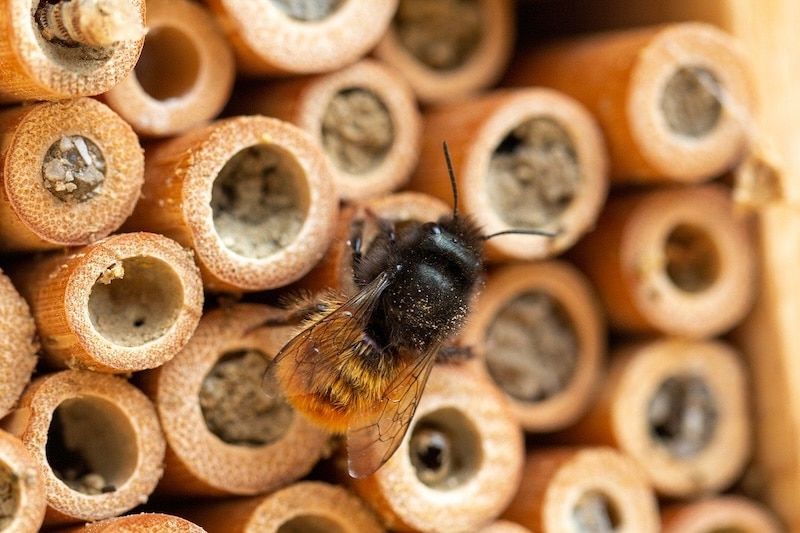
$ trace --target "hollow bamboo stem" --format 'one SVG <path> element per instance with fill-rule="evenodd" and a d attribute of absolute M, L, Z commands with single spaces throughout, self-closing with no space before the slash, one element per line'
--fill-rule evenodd
<path fill-rule="evenodd" d="M 204 529 L 199 526 L 179 517 L 157 513 L 142 513 L 103 520 L 86 524 L 82 526 L 59 530 L 62 533 L 151 533 L 158 532 L 181 533 L 205 533 Z"/>
<path fill-rule="evenodd" d="M 87 244 L 104 237 L 120 227 L 133 210 L 143 182 L 144 158 L 138 139 L 128 124 L 105 105 L 89 97 L 62 102 L 43 103 L 6 109 L 0 113 L 0 251 L 32 251 Z"/>
<path fill-rule="evenodd" d="M 161 233 L 194 250 L 207 289 L 240 292 L 276 288 L 301 278 L 322 257 L 330 240 L 338 206 L 332 183 L 331 170 L 322 151 L 305 132 L 288 123 L 265 117 L 239 117 L 214 123 L 158 145 L 148 152 L 143 196 L 125 227 L 132 230 L 145 230 Z"/>
<path fill-rule="evenodd" d="M 235 63 L 233 52 L 212 15 L 206 8 L 188 0 L 147 0 L 147 20 L 148 30 L 141 56 L 135 68 L 127 78 L 103 95 L 103 100 L 126 120 L 141 136 L 172 136 L 204 124 L 219 114 L 231 94 L 235 73 Z"/>
<path fill-rule="evenodd" d="M 280 81 L 254 87 L 237 95 L 232 107 L 236 113 L 269 115 L 293 123 L 310 134 L 323 148 L 330 161 L 339 196 L 346 200 L 355 200 L 384 195 L 406 184 L 418 158 L 421 129 L 421 121 L 413 92 L 403 77 L 392 68 L 372 60 L 363 60 L 354 65 L 332 73 Z"/>
<path fill-rule="evenodd" d="M 96 95 L 106 91 L 121 81 L 134 68 L 144 40 L 144 0 L 77 0 L 52 2 L 40 2 L 36 0 L 6 0 L 0 14 L 0 79 L 0 103 L 34 100 L 56 100 Z"/>
<path fill-rule="evenodd" d="M 21 441 L 4 431 L 0 431 L 0 530 L 11 532 L 37 531 L 42 524 L 45 516 L 46 502 L 44 480 L 36 464 Z"/>
<path fill-rule="evenodd" d="M 523 235 L 505 235 L 486 242 L 489 258 L 541 259 L 564 251 L 593 225 L 605 200 L 607 185 L 605 148 L 599 128 L 586 110 L 574 100 L 548 89 L 537 88 L 497 92 L 461 104 L 437 107 L 425 114 L 420 162 L 411 179 L 411 188 L 430 194 L 447 202 L 452 202 L 452 192 L 442 152 L 442 141 L 448 141 L 458 185 L 461 212 L 473 217 L 486 234 L 512 229 L 550 230 L 558 234 L 554 237 Z"/>
<path fill-rule="evenodd" d="M 737 532 L 778 533 L 783 530 L 777 520 L 769 510 L 760 504 L 739 496 L 722 496 L 688 503 L 667 505 L 662 512 L 662 533 L 678 533 Z"/>
<path fill-rule="evenodd" d="M 613 531 L 621 533 L 646 533 L 659 531 L 658 509 L 655 497 L 646 477 L 634 462 L 623 454 L 609 448 L 546 448 L 533 451 L 528 455 L 519 491 L 503 517 L 520 523 L 535 533 L 554 531 Z"/>
<path fill-rule="evenodd" d="M 40 377 L 25 391 L 18 408 L 6 422 L 9 431 L 19 436 L 44 479 L 48 505 L 45 521 L 48 525 L 105 519 L 118 515 L 146 501 L 161 476 L 165 445 L 155 410 L 144 394 L 118 377 L 82 371 L 69 370 Z"/>
<path fill-rule="evenodd" d="M 741 156 L 751 129 L 755 94 L 753 75 L 738 43 L 730 36 L 710 25 L 698 23 L 683 23 L 626 30 L 584 37 L 533 49 L 522 55 L 509 71 L 507 82 L 512 86 L 541 85 L 562 91 L 585 104 L 600 122 L 609 145 L 612 178 L 616 182 L 659 181 L 699 182 L 720 174 L 734 165 Z"/>
<path fill-rule="evenodd" d="M 574 423 L 587 408 L 600 377 L 600 368 L 605 355 L 605 327 L 603 315 L 590 285 L 577 269 L 564 262 L 551 261 L 539 263 L 505 266 L 490 271 L 486 282 L 459 337 L 460 344 L 471 348 L 477 365 L 504 391 L 520 424 L 527 431 L 540 432 L 553 431 Z"/>
<path fill-rule="evenodd" d="M 254 494 L 270 492 L 306 475 L 327 449 L 328 435 L 293 412 L 287 404 L 269 397 L 262 387 L 268 362 L 293 335 L 294 327 L 272 327 L 253 329 L 271 318 L 279 317 L 281 310 L 260 305 L 242 304 L 228 308 L 217 309 L 204 315 L 192 339 L 173 359 L 145 376 L 145 389 L 156 405 L 168 444 L 164 478 L 158 487 L 160 492 L 185 495 Z"/>
<path fill-rule="evenodd" d="M 574 251 L 573 258 L 593 282 L 606 308 L 611 326 L 619 330 L 651 333 L 656 332 L 698 338 L 714 336 L 729 329 L 742 319 L 751 306 L 755 295 L 755 251 L 743 220 L 735 215 L 729 194 L 720 186 L 709 185 L 690 188 L 675 188 L 631 194 L 611 199 L 604 210 L 595 229 Z"/>
<path fill-rule="evenodd" d="M 6 415 L 14 406 L 23 390 L 30 380 L 37 362 L 38 345 L 35 339 L 35 325 L 29 308 L 27 304 L 14 287 L 9 279 L 0 270 L 0 339 L 3 339 L 3 347 L 0 354 L 0 418 Z"/>
<path fill-rule="evenodd" d="M 379 59 L 397 68 L 409 82 L 421 101 L 427 103 L 442 103 L 462 99 L 490 86 L 499 79 L 511 56 L 515 30 L 513 3 L 502 0 L 484 0 L 427 2 L 423 0 L 401 0 L 393 22 L 376 48 L 375 53 Z"/>
<path fill-rule="evenodd" d="M 129 372 L 158 366 L 170 359 L 188 342 L 199 320 L 203 303 L 202 286 L 198 270 L 189 254 L 176 243 L 160 235 L 146 233 L 117 234 L 83 248 L 27 261 L 15 267 L 13 276 L 20 290 L 31 306 L 47 361 L 55 367 L 67 367 L 114 373 Z"/>

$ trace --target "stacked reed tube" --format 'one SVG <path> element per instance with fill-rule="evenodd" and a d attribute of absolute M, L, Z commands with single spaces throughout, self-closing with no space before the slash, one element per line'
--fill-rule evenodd
<path fill-rule="evenodd" d="M 756 248 L 728 177 L 751 165 L 755 92 L 747 60 L 735 39 L 708 24 L 680 23 L 525 44 L 514 41 L 528 26 L 508 0 L 0 0 L 0 470 L 0 533 L 38 531 L 334 532 L 425 531 L 535 532 L 780 531 L 780 523 L 748 487 L 753 423 L 749 372 L 727 334 L 747 315 L 756 294 Z M 486 268 L 464 325 L 441 351 L 467 355 L 434 366 L 403 441 L 379 471 L 358 480 L 349 475 L 344 440 L 306 418 L 271 388 L 272 361 L 299 328 L 285 321 L 287 304 L 357 293 L 355 248 L 365 261 L 384 249 L 387 227 L 404 228 L 453 216 L 454 199 L 441 142 L 449 144 L 458 195 L 457 212 L 477 223 L 483 235 L 508 232 L 485 241 Z"/>

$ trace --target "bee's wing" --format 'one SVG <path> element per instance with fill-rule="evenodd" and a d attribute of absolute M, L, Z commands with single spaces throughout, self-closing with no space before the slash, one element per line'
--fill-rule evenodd
<path fill-rule="evenodd" d="M 282 348 L 271 362 L 264 377 L 263 384 L 268 394 L 275 396 L 286 396 L 292 394 L 287 391 L 279 391 L 278 382 L 275 376 L 279 362 L 285 358 L 293 359 L 292 376 L 301 391 L 313 390 L 321 385 L 320 381 L 337 372 L 340 354 L 344 352 L 354 343 L 362 338 L 363 329 L 370 317 L 378 298 L 389 284 L 391 277 L 389 273 L 384 272 L 348 300 L 344 301 L 330 313 L 303 329 Z"/>
<path fill-rule="evenodd" d="M 415 412 L 436 358 L 437 346 L 413 360 L 397 377 L 389 386 L 381 407 L 375 414 L 368 418 L 359 420 L 357 424 L 348 428 L 347 437 L 348 470 L 351 477 L 360 478 L 373 474 L 393 455 L 403 440 Z"/>

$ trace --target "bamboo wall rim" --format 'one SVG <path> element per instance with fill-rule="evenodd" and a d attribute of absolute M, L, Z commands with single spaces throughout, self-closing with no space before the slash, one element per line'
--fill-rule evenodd
<path fill-rule="evenodd" d="M 18 502 L 12 520 L 6 524 L 2 531 L 15 532 L 21 532 L 38 530 L 44 520 L 47 503 L 45 493 L 44 477 L 23 443 L 9 433 L 0 430 L 0 468 L 5 467 L 10 471 L 12 476 L 16 478 Z"/>
<path fill-rule="evenodd" d="M 17 291 L 8 277 L 0 269 L 0 341 L 2 348 L 0 352 L 0 373 L 2 380 L 0 387 L 0 419 L 11 411 L 31 377 L 38 361 L 38 343 L 35 337 L 36 329 L 28 304 Z"/>
<path fill-rule="evenodd" d="M 204 529 L 199 526 L 179 517 L 160 513 L 138 513 L 140 514 L 127 515 L 89 523 L 79 527 L 69 528 L 61 533 L 154 533 L 158 532 L 169 533 L 205 533 Z"/>

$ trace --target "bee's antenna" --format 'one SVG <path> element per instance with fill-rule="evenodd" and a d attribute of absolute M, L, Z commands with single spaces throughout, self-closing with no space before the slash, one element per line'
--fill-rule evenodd
<path fill-rule="evenodd" d="M 448 173 L 451 184 L 451 187 L 453 195 L 453 219 L 457 218 L 458 212 L 457 213 L 458 205 L 458 192 L 456 179 L 448 147 L 447 142 L 443 140 L 443 149 Z"/>
<path fill-rule="evenodd" d="M 530 229 L 511 229 L 498 232 L 482 237 L 483 240 L 488 240 L 495 237 L 508 234 L 516 234 L 535 235 L 540 236 L 553 237 L 557 236 L 559 232 L 550 232 L 542 230 Z"/>

